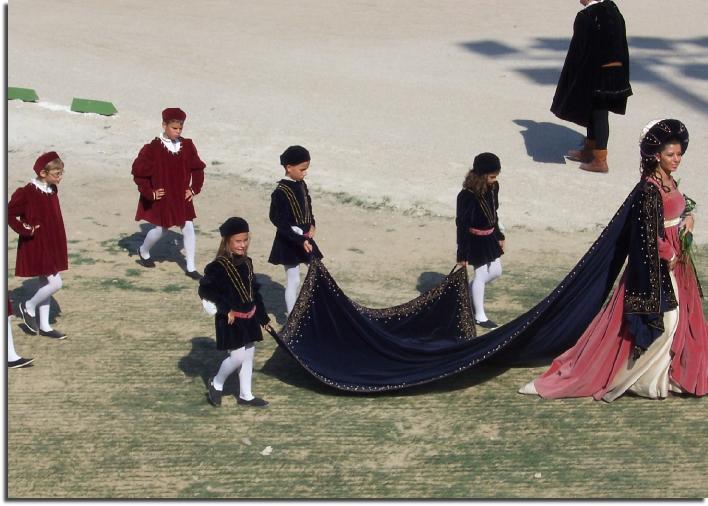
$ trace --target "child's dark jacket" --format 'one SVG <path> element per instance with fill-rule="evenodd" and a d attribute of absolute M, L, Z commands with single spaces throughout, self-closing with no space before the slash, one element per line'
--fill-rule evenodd
<path fill-rule="evenodd" d="M 239 348 L 251 342 L 261 341 L 263 338 L 260 326 L 270 322 L 261 296 L 259 292 L 260 287 L 256 279 L 253 269 L 252 260 L 248 257 L 242 258 L 234 257 L 230 256 L 220 256 L 206 266 L 198 290 L 199 296 L 214 303 L 217 309 L 215 321 L 217 348 L 221 350 L 230 350 Z M 249 318 L 237 318 L 233 324 L 229 325 L 227 315 L 232 310 L 246 315 L 255 309 L 254 314 Z"/>
<path fill-rule="evenodd" d="M 270 219 L 277 229 L 269 259 L 270 263 L 278 265 L 294 265 L 302 263 L 309 263 L 312 256 L 321 259 L 322 255 L 314 240 L 292 230 L 292 226 L 299 227 L 306 235 L 314 225 L 315 226 L 311 200 L 307 186 L 304 181 L 295 181 L 288 179 L 282 179 L 271 195 Z M 305 252 L 303 244 L 308 239 L 313 246 L 313 252 L 309 254 Z"/>

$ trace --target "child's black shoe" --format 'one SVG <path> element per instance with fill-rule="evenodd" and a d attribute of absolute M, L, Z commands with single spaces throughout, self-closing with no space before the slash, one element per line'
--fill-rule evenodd
<path fill-rule="evenodd" d="M 33 362 L 34 358 L 19 358 L 18 360 L 14 361 L 8 362 L 8 368 L 20 368 L 25 367 L 29 365 Z"/>
<path fill-rule="evenodd" d="M 266 407 L 269 403 L 263 399 L 256 397 L 250 400 L 245 400 L 237 396 L 237 404 L 254 407 Z"/>
<path fill-rule="evenodd" d="M 138 247 L 137 253 L 139 258 L 138 263 L 143 266 L 147 268 L 153 268 L 155 267 L 155 263 L 153 259 L 151 258 L 143 258 L 141 254 L 140 250 Z"/>
<path fill-rule="evenodd" d="M 475 320 L 475 324 L 481 327 L 489 329 L 493 329 L 498 327 L 498 325 L 494 322 L 489 319 L 481 322 L 477 320 Z"/>
<path fill-rule="evenodd" d="M 208 400 L 213 406 L 218 407 L 221 405 L 222 396 L 222 392 L 216 389 L 213 384 L 213 378 L 209 378 L 208 385 L 208 395 L 207 393 Z"/>
<path fill-rule="evenodd" d="M 27 311 L 25 303 L 20 303 L 19 308 L 23 321 L 26 327 L 32 332 L 36 334 L 38 332 L 39 326 L 38 327 L 36 316 L 30 315 Z"/>
<path fill-rule="evenodd" d="M 196 271 L 185 271 L 186 276 L 194 280 L 199 280 L 203 277 L 202 274 L 195 270 Z"/>
<path fill-rule="evenodd" d="M 40 329 L 39 334 L 41 336 L 48 337 L 54 339 L 60 340 L 66 338 L 66 334 L 54 329 L 49 331 L 44 331 Z"/>

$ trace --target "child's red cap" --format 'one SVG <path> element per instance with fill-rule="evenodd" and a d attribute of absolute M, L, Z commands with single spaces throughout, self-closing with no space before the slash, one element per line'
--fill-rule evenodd
<path fill-rule="evenodd" d="M 186 113 L 179 108 L 168 108 L 162 111 L 162 119 L 165 123 L 171 120 L 185 121 L 186 117 Z"/>
<path fill-rule="evenodd" d="M 56 152 L 52 151 L 43 154 L 35 161 L 33 169 L 39 175 L 42 170 L 46 167 L 46 165 L 56 159 L 60 158 Z"/>

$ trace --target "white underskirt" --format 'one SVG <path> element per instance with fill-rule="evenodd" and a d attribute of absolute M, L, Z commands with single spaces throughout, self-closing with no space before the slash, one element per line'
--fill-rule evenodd
<path fill-rule="evenodd" d="M 615 377 L 610 388 L 602 399 L 609 402 L 614 400 L 628 391 L 641 396 L 655 399 L 667 397 L 669 392 L 682 392 L 682 388 L 670 379 L 671 351 L 672 342 L 678 325 L 679 312 L 678 307 L 664 313 L 664 326 L 665 330 L 636 361 L 630 357 Z M 671 283 L 678 303 L 679 297 L 675 278 L 673 272 L 670 272 Z"/>

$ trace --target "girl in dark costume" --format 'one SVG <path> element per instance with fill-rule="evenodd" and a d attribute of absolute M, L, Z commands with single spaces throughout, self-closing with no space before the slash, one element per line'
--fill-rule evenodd
<path fill-rule="evenodd" d="M 625 114 L 627 99 L 632 93 L 629 78 L 629 56 L 624 18 L 612 0 L 579 0 L 586 7 L 576 15 L 573 30 L 573 34 L 550 110 L 559 118 L 587 128 L 587 135 L 581 150 L 570 150 L 567 156 L 573 160 L 582 162 L 579 168 L 593 172 L 607 172 L 607 146 L 609 135 L 608 113 Z"/>
<path fill-rule="evenodd" d="M 688 133 L 683 123 L 673 118 L 650 123 L 644 130 L 639 144 L 642 161 L 642 179 L 638 187 L 639 192 L 630 212 L 629 251 L 627 267 L 616 290 L 605 307 L 599 312 L 573 347 L 556 358 L 548 371 L 520 389 L 520 393 L 537 394 L 545 398 L 583 397 L 591 396 L 598 400 L 612 401 L 627 391 L 647 398 L 665 398 L 672 392 L 702 396 L 708 393 L 708 328 L 702 313 L 700 285 L 684 238 L 692 234 L 694 218 L 690 211 L 694 203 L 680 192 L 672 175 L 677 170 L 688 144 Z"/>
<path fill-rule="evenodd" d="M 215 322 L 217 349 L 229 351 L 229 355 L 222 363 L 216 376 L 209 379 L 208 389 L 208 397 L 210 404 L 220 407 L 223 387 L 227 378 L 238 369 L 240 392 L 236 402 L 241 405 L 260 407 L 267 407 L 267 401 L 254 396 L 251 391 L 251 383 L 254 353 L 254 342 L 263 340 L 261 328 L 269 328 L 270 321 L 259 292 L 259 286 L 255 278 L 252 261 L 247 255 L 248 246 L 250 240 L 248 223 L 241 218 L 231 217 L 219 227 L 222 240 L 215 260 L 206 266 L 204 276 L 200 281 L 198 294 L 203 300 L 206 311 L 215 316 Z"/>
<path fill-rule="evenodd" d="M 457 261 L 459 265 L 471 264 L 475 270 L 474 279 L 470 282 L 469 289 L 473 302 L 476 324 L 485 328 L 495 328 L 498 324 L 487 318 L 484 308 L 485 286 L 500 276 L 502 272 L 500 257 L 503 253 L 505 237 L 501 230 L 497 216 L 499 185 L 497 178 L 501 169 L 499 158 L 492 153 L 481 153 L 475 157 L 472 168 L 468 173 L 457 197 L 456 225 L 457 229 Z"/>

